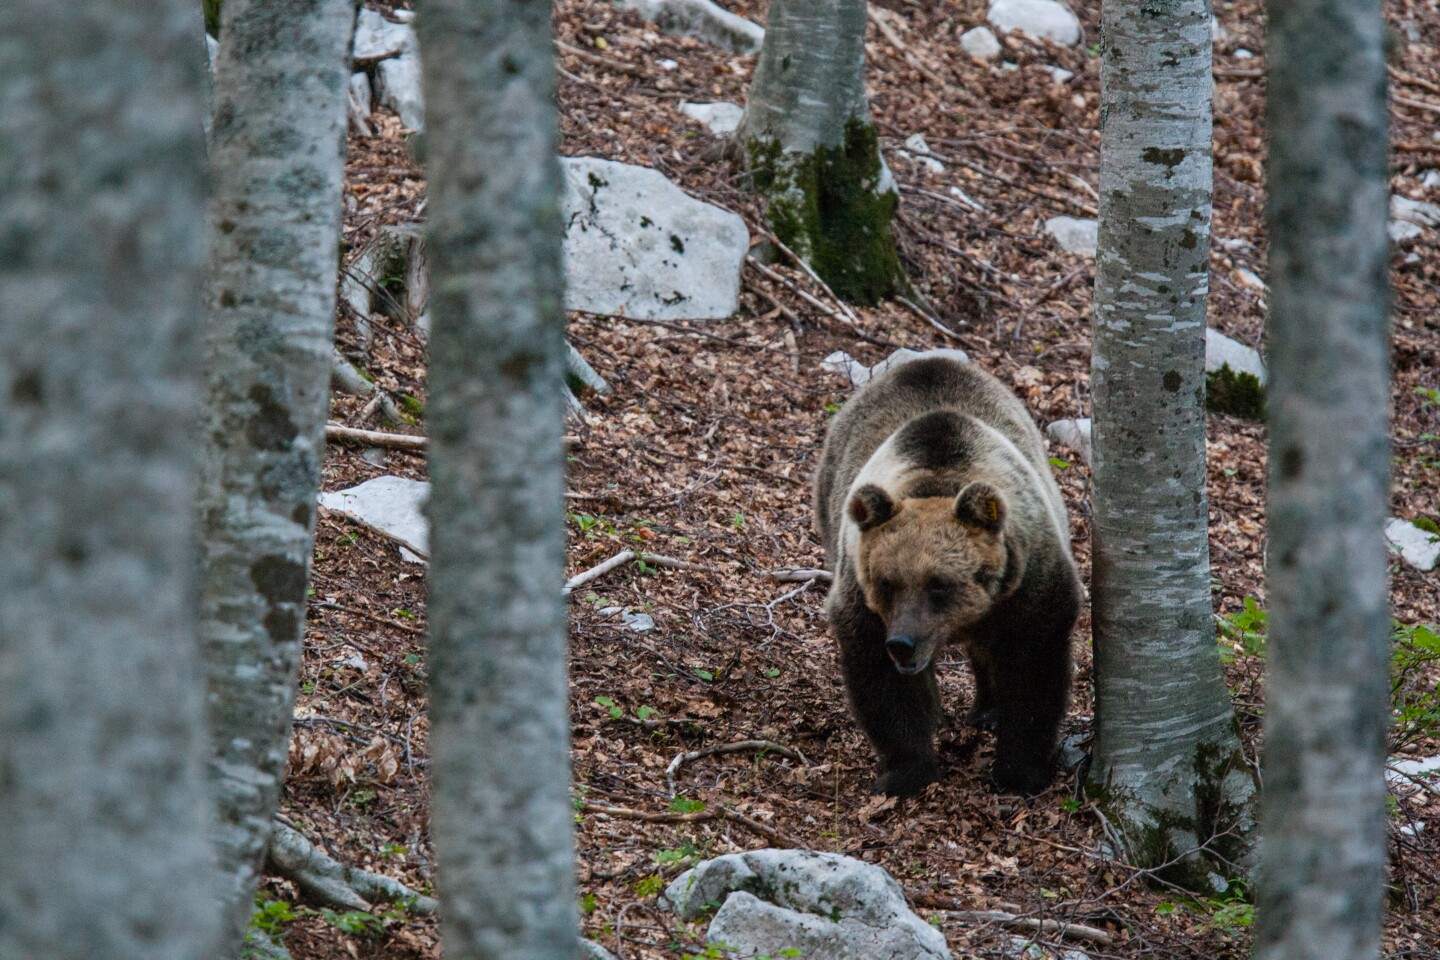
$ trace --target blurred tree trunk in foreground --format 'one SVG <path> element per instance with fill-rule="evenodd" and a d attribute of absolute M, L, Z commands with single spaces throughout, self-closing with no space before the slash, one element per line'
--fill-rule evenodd
<path fill-rule="evenodd" d="M 865 91 L 865 34 L 868 10 L 864 0 L 773 0 L 769 6 L 765 38 L 736 140 L 757 191 L 767 199 L 769 221 L 778 238 L 807 261 L 842 299 L 869 305 L 897 291 L 905 281 L 889 226 L 898 202 L 898 189 L 882 161 Z"/>
<path fill-rule="evenodd" d="M 213 746 L 212 780 L 217 802 L 216 853 L 226 885 L 222 897 L 231 957 L 241 948 L 285 770 L 303 630 L 328 395 L 341 207 L 349 48 L 354 14 L 352 0 L 227 0 L 217 71 L 217 103 L 211 148 L 213 237 L 206 351 L 208 397 L 202 420 L 200 477 L 202 636 Z"/>
<path fill-rule="evenodd" d="M 421 38 L 428 125 L 433 329 L 429 372 L 432 451 L 430 611 L 433 820 L 445 955 L 450 960 L 569 960 L 577 950 L 578 912 L 574 892 L 566 669 L 567 624 L 563 602 L 563 398 L 565 394 L 557 129 L 549 4 L 538 0 L 428 0 L 417 22 Z"/>
<path fill-rule="evenodd" d="M 1292 0 L 1270 5 L 1268 115 L 1270 134 L 1270 339 L 1268 569 L 1271 616 L 1266 692 L 1264 790 L 1255 956 L 1264 960 L 1357 960 L 1379 956 L 1386 849 L 1384 764 L 1389 713 L 1387 555 L 1381 532 L 1389 506 L 1387 148 L 1385 25 L 1379 0 Z"/>
<path fill-rule="evenodd" d="M 192 0 L 127 3 L 98 0 L 8 0 L 0 6 L 0 392 L 6 404 L 0 427 L 0 957 L 61 960 L 212 960 L 216 941 L 216 877 L 208 842 L 203 686 L 196 636 L 192 417 L 198 395 L 200 291 L 205 243 L 200 57 L 195 54 L 201 14 Z"/>
<path fill-rule="evenodd" d="M 1204 355 L 1211 200 L 1211 8 L 1208 0 L 1185 0 L 1160 8 L 1107 0 L 1103 14 L 1101 213 L 1092 347 L 1094 520 L 1093 616 L 1096 728 L 1091 784 L 1108 819 L 1118 854 L 1139 867 L 1167 866 L 1168 877 L 1200 888 L 1224 889 L 1247 853 L 1255 785 L 1242 755 L 1215 639 L 1210 588 L 1205 456 Z"/>

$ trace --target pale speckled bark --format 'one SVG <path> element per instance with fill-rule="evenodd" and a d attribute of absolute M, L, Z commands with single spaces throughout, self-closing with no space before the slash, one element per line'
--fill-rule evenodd
<path fill-rule="evenodd" d="M 9 0 L 0 7 L 0 436 L 0 958 L 60 960 L 211 960 L 216 937 L 215 874 L 207 842 L 204 712 L 195 615 L 192 425 L 199 354 L 201 260 L 205 250 L 200 102 L 199 12 L 192 0 L 152 0 L 146 3 Z"/>
<path fill-rule="evenodd" d="M 773 0 L 768 9 L 765 39 L 748 95 L 744 120 L 738 133 L 743 142 L 761 137 L 779 140 L 788 151 L 811 153 L 818 146 L 836 146 L 843 141 L 846 124 L 853 118 L 869 124 L 870 116 L 864 85 L 867 10 L 865 0 Z"/>
<path fill-rule="evenodd" d="M 1204 351 L 1211 186 L 1211 15 L 1208 0 L 1176 0 L 1139 4 L 1106 0 L 1103 17 L 1101 219 L 1096 279 L 1092 379 L 1094 419 L 1094 626 L 1096 735 L 1091 781 L 1102 789 L 1127 857 L 1142 865 L 1158 865 L 1207 841 L 1216 829 L 1240 832 L 1218 845 L 1229 856 L 1243 851 L 1254 784 L 1243 766 L 1215 641 L 1210 592 L 1205 481 Z M 1175 871 L 1203 880 L 1200 863 Z"/>
<path fill-rule="evenodd" d="M 557 139 L 549 4 L 538 0 L 427 0 L 418 18 L 429 129 L 432 325 L 429 406 L 432 442 L 430 617 L 433 775 L 432 813 L 446 958 L 450 960 L 550 960 L 575 956 L 578 935 L 569 780 L 566 621 L 560 589 L 563 578 L 563 398 L 565 392 Z"/>
<path fill-rule="evenodd" d="M 285 767 L 305 614 L 305 597 L 327 403 L 341 205 L 348 55 L 353 11 L 351 0 L 227 0 L 217 72 L 217 103 L 211 153 L 214 231 L 207 338 L 208 397 L 201 430 L 202 635 L 213 743 L 212 776 L 217 801 L 216 850 L 226 887 L 223 898 L 232 956 L 243 939 Z"/>
<path fill-rule="evenodd" d="M 1269 29 L 1270 229 L 1269 542 L 1270 621 L 1261 856 L 1255 956 L 1264 960 L 1360 960 L 1379 956 L 1386 846 L 1384 764 L 1388 720 L 1386 548 L 1381 535 L 1388 505 L 1387 185 L 1384 24 L 1379 0 L 1293 0 L 1271 5 Z"/>

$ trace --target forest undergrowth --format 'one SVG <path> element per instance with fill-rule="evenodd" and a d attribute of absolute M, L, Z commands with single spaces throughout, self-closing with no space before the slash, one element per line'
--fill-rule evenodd
<path fill-rule="evenodd" d="M 1101 957 L 1239 958 L 1248 954 L 1249 890 L 1195 897 L 1104 855 L 1103 830 L 1070 772 L 1033 800 L 997 795 L 984 782 L 994 740 L 961 724 L 972 683 L 957 651 L 940 662 L 949 721 L 939 738 L 944 780 L 909 802 L 868 796 L 873 757 L 847 712 L 817 579 L 775 580 L 772 571 L 822 565 L 809 507 L 810 481 L 827 421 L 851 389 L 819 363 L 837 349 L 873 364 L 896 348 L 958 347 L 1017 391 L 1039 424 L 1088 414 L 1091 261 L 1062 252 L 1040 229 L 1049 216 L 1095 216 L 1099 150 L 1099 2 L 1075 4 L 1086 33 L 1071 49 L 1007 37 L 1004 68 L 969 59 L 955 38 L 984 19 L 984 0 L 929 4 L 891 0 L 870 5 L 870 96 L 883 151 L 902 191 L 896 233 L 902 259 L 939 325 L 898 301 L 846 312 L 794 264 L 744 270 L 740 312 L 723 322 L 664 323 L 572 314 L 569 339 L 614 388 L 569 426 L 568 573 L 573 576 L 627 549 L 685 561 L 699 570 L 632 561 L 571 594 L 571 695 L 578 886 L 585 933 L 626 960 L 704 955 L 703 927 L 686 927 L 656 904 L 657 891 L 697 859 L 767 845 L 838 851 L 885 866 L 961 957 L 1000 956 L 1014 925 L 945 911 L 984 911 L 1085 925 L 1097 935 L 1062 940 L 1048 924 L 1034 938 Z M 282 816 L 338 858 L 431 891 L 436 867 L 428 836 L 424 566 L 402 560 L 393 542 L 328 512 L 319 522 L 302 683 Z M 743 102 L 754 60 L 663 35 L 604 0 L 560 0 L 555 11 L 563 151 L 655 167 L 695 196 L 737 212 L 763 240 L 763 212 L 711 135 L 677 110 L 681 100 Z M 1215 182 L 1210 325 L 1256 348 L 1263 343 L 1265 252 L 1263 213 L 1264 12 L 1255 0 L 1217 4 Z M 1210 534 L 1217 630 L 1248 756 L 1256 761 L 1263 707 L 1265 429 L 1258 423 L 1211 416 L 1208 431 Z M 1440 265 L 1433 228 L 1394 252 L 1392 514 L 1440 520 Z M 1440 56 L 1440 13 L 1422 2 L 1391 0 L 1393 190 L 1430 201 L 1420 177 L 1440 164 Z M 1403 780 L 1392 789 L 1386 956 L 1440 957 L 1440 798 Z M 382 111 L 372 137 L 351 136 L 346 186 L 347 262 L 386 226 L 420 220 L 426 185 L 407 131 Z M 1389 581 L 1401 645 L 1397 750 L 1414 758 L 1440 755 L 1439 671 L 1423 626 L 1440 610 L 1440 580 L 1395 561 Z M 435 923 L 389 907 L 370 916 L 271 909 L 296 960 L 439 957 Z M 390 395 L 415 397 L 416 423 L 383 429 L 424 433 L 425 345 L 404 322 L 376 314 L 369 372 Z M 330 445 L 323 488 L 334 491 L 385 473 L 424 479 L 424 457 L 391 450 L 379 466 L 351 446 Z M 1069 507 L 1076 557 L 1089 583 L 1089 472 L 1075 452 L 1051 444 L 1052 462 Z M 1088 610 L 1073 634 L 1080 674 L 1063 733 L 1083 744 L 1092 720 Z M 364 401 L 336 394 L 331 421 L 379 429 Z M 945 167 L 938 173 L 900 153 L 904 139 L 919 132 Z M 278 905 L 304 901 L 289 881 L 270 877 L 260 895 Z M 354 318 L 341 311 L 336 330 L 342 347 L 357 347 Z M 763 0 L 744 0 L 731 8 L 763 23 Z M 707 754 L 741 740 L 775 745 Z M 1057 84 L 1051 66 L 1075 73 Z"/>

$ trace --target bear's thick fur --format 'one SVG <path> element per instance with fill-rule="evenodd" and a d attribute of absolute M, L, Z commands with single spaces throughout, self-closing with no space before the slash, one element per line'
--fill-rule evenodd
<path fill-rule="evenodd" d="M 834 580 L 826 605 L 854 714 L 880 756 L 876 792 L 909 796 L 939 777 L 934 741 L 941 710 L 933 658 L 947 642 L 963 643 L 973 669 L 977 692 L 970 721 L 998 733 L 993 779 L 999 789 L 1034 794 L 1052 779 L 1057 732 L 1067 706 L 1072 671 L 1069 636 L 1082 599 L 1081 583 L 1070 552 L 1068 518 L 1039 432 L 1019 400 L 993 376 L 948 358 L 920 358 L 894 367 L 865 385 L 840 411 L 830 426 L 816 480 L 814 507 Z"/>

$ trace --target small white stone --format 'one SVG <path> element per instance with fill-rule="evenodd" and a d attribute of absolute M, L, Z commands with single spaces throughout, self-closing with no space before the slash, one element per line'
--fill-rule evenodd
<path fill-rule="evenodd" d="M 672 71 L 678 68 L 678 62 L 673 59 L 667 58 L 662 58 L 657 60 L 657 65 L 663 70 L 668 71 Z"/>
<path fill-rule="evenodd" d="M 1060 84 L 1066 83 L 1075 76 L 1075 72 L 1056 66 L 1051 66 L 1050 72 L 1053 82 Z"/>
<path fill-rule="evenodd" d="M 1434 570 L 1440 558 L 1440 536 L 1400 518 L 1392 518 L 1386 523 L 1385 536 L 1392 549 L 1400 554 L 1401 558 L 1411 566 L 1423 572 Z"/>
<path fill-rule="evenodd" d="M 1440 206 L 1428 202 L 1415 200 L 1399 195 L 1392 195 L 1390 199 L 1390 214 L 1392 218 L 1413 223 L 1422 227 L 1429 227 L 1440 224 Z"/>
<path fill-rule="evenodd" d="M 1080 35 L 1079 21 L 1069 9 L 1054 0 L 996 0 L 990 5 L 987 20 L 1002 31 L 1019 31 L 1035 39 L 1049 39 L 1059 44 L 1069 46 L 1078 42 Z"/>
<path fill-rule="evenodd" d="M 1001 69 L 1008 72 L 1013 71 L 1019 71 L 1019 66 L 1016 62 L 1005 61 L 1001 63 Z"/>
<path fill-rule="evenodd" d="M 1083 219 L 1066 216 L 1058 216 L 1045 220 L 1044 231 L 1053 238 L 1060 247 L 1070 253 L 1086 257 L 1095 257 L 1098 241 L 1098 221 L 1093 219 Z"/>
<path fill-rule="evenodd" d="M 360 672 L 365 672 L 368 668 L 368 664 L 362 655 L 357 653 L 346 659 L 339 661 L 336 666 L 354 669 Z"/>
<path fill-rule="evenodd" d="M 1092 421 L 1089 417 L 1079 419 L 1066 419 L 1053 422 L 1046 427 L 1046 435 L 1053 441 L 1075 451 L 1085 463 L 1089 464 L 1091 460 L 1092 436 Z"/>
<path fill-rule="evenodd" d="M 1392 242 L 1398 244 L 1408 241 L 1420 236 L 1423 232 L 1423 228 L 1415 223 L 1405 220 L 1390 220 L 1387 225 L 1387 232 Z"/>
<path fill-rule="evenodd" d="M 681 102 L 680 111 L 685 115 L 705 125 L 714 135 L 725 135 L 733 132 L 738 128 L 744 113 L 743 108 L 736 104 L 727 102 L 703 103 Z"/>
<path fill-rule="evenodd" d="M 1212 15 L 1212 41 L 1216 43 L 1222 42 L 1228 37 L 1228 33 L 1216 17 Z"/>
<path fill-rule="evenodd" d="M 1244 48 L 1240 48 L 1234 51 L 1233 56 L 1237 59 L 1249 59 L 1254 57 L 1254 52 Z"/>
<path fill-rule="evenodd" d="M 1421 186 L 1425 189 L 1432 189 L 1440 185 L 1440 170 L 1433 170 L 1426 170 L 1421 179 Z"/>
<path fill-rule="evenodd" d="M 1264 293 L 1267 288 L 1265 283 L 1258 275 L 1248 268 L 1240 268 L 1235 271 L 1235 275 L 1237 280 L 1241 286 Z"/>
<path fill-rule="evenodd" d="M 984 61 L 993 60 L 1000 56 L 1002 48 L 998 39 L 988 27 L 978 26 L 964 32 L 961 36 L 959 41 L 963 50 L 972 57 Z"/>
<path fill-rule="evenodd" d="M 1229 238 L 1219 241 L 1220 246 L 1227 251 L 1232 251 L 1246 248 L 1250 246 L 1249 241 L 1238 238 Z"/>
<path fill-rule="evenodd" d="M 413 22 L 415 15 L 414 10 L 400 9 L 395 9 L 391 11 L 391 17 L 395 22 L 403 24 L 409 24 Z"/>
<path fill-rule="evenodd" d="M 1262 386 L 1267 382 L 1267 373 L 1259 353 L 1254 349 L 1215 330 L 1207 328 L 1205 335 L 1205 368 L 1207 372 L 1215 372 L 1227 365 L 1236 374 L 1249 374 L 1255 376 Z"/>
<path fill-rule="evenodd" d="M 869 368 L 862 363 L 843 351 L 835 351 L 825 357 L 820 364 L 821 369 L 846 378 L 852 386 L 857 387 L 869 380 L 871 374 Z"/>

